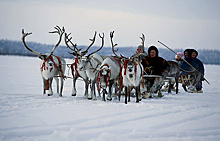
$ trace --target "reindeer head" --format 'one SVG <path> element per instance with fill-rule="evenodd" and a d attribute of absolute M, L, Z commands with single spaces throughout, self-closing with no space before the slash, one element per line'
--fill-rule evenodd
<path fill-rule="evenodd" d="M 109 65 L 107 64 L 105 64 L 101 66 L 99 70 L 98 79 L 99 79 L 101 83 L 101 87 L 104 88 L 106 88 L 109 80 L 111 76 L 111 70 L 109 69 Z"/>
<path fill-rule="evenodd" d="M 113 48 L 116 48 L 114 47 L 118 45 L 116 44 L 114 44 L 113 41 L 113 37 L 114 31 L 112 32 L 110 32 L 110 37 L 112 46 L 112 50 L 115 56 L 123 62 L 124 75 L 128 74 L 129 77 L 132 78 L 136 75 L 137 71 L 137 67 L 138 63 L 136 63 L 140 60 L 138 60 L 139 56 L 131 57 L 128 58 L 123 56 L 124 55 L 119 54 L 121 55 L 119 56 L 115 53 L 119 50 L 117 48 L 116 50 Z M 143 33 L 142 36 L 143 37 L 140 37 L 142 41 L 142 45 L 144 48 L 144 42 L 145 38 Z"/>
<path fill-rule="evenodd" d="M 86 66 L 89 62 L 90 61 L 90 57 L 86 55 L 82 55 L 84 56 L 79 56 L 79 66 L 78 66 L 80 71 L 85 71 L 86 70 Z"/>
<path fill-rule="evenodd" d="M 70 34 L 65 33 L 65 41 L 67 48 L 71 49 L 74 52 L 69 54 L 71 54 L 77 57 L 79 62 L 79 66 L 78 67 L 80 71 L 84 71 L 88 68 L 86 68 L 90 61 L 92 57 L 92 55 L 102 49 L 104 45 L 104 32 L 102 37 L 99 33 L 99 36 L 102 40 L 102 44 L 100 48 L 93 52 L 87 55 L 87 53 L 90 48 L 94 43 L 95 42 L 96 34 L 97 32 L 95 31 L 94 37 L 91 39 L 89 40 L 92 41 L 90 45 L 83 51 L 80 50 L 82 49 L 78 49 L 76 44 L 75 44 L 71 41 L 72 37 L 69 38 Z M 74 48 L 70 47 L 68 43 L 70 43 L 73 47 Z"/>
<path fill-rule="evenodd" d="M 23 28 L 22 30 L 22 41 L 26 49 L 31 52 L 37 55 L 38 55 L 38 56 L 42 61 L 43 63 L 41 65 L 41 71 L 48 70 L 51 72 L 54 66 L 54 62 L 53 57 L 52 57 L 55 50 L 59 45 L 61 41 L 62 37 L 62 36 L 65 31 L 64 26 L 62 29 L 58 26 L 54 27 L 56 30 L 48 33 L 57 33 L 59 35 L 59 39 L 57 43 L 53 48 L 50 53 L 43 54 L 39 52 L 35 51 L 34 51 L 28 47 L 25 41 L 25 39 L 27 36 L 33 34 L 31 33 L 25 33 Z"/>

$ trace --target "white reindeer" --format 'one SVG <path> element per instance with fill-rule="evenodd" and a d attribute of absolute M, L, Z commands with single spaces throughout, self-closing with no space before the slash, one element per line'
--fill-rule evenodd
<path fill-rule="evenodd" d="M 130 91 L 128 90 L 132 87 L 134 87 L 136 92 L 136 102 L 138 103 L 140 99 L 141 101 L 140 90 L 140 85 L 142 81 L 143 73 L 143 68 L 141 64 L 138 59 L 140 57 L 132 57 L 128 58 L 121 55 L 119 57 L 115 52 L 119 50 L 114 50 L 114 47 L 118 44 L 114 44 L 113 46 L 113 40 L 112 42 L 114 31 L 110 33 L 111 40 L 112 44 L 113 52 L 119 59 L 123 59 L 122 75 L 123 79 L 123 84 L 125 88 L 125 104 L 127 104 L 127 100 L 128 95 L 129 94 L 129 98 L 128 101 L 130 101 Z M 142 38 L 142 43 L 144 47 L 144 34 Z"/>
<path fill-rule="evenodd" d="M 53 55 L 54 52 L 56 48 L 57 48 L 61 41 L 63 33 L 65 32 L 64 27 L 62 30 L 59 26 L 55 26 L 57 27 L 53 27 L 57 30 L 49 33 L 58 33 L 59 35 L 59 40 L 52 50 L 50 54 L 44 54 L 34 51 L 28 47 L 25 41 L 25 37 L 33 33 L 25 33 L 23 28 L 22 30 L 22 41 L 26 49 L 31 52 L 38 55 L 38 57 L 42 60 L 40 64 L 40 69 L 43 81 L 43 94 L 46 94 L 47 92 L 48 96 L 54 95 L 53 94 L 52 87 L 52 81 L 54 77 L 57 83 L 57 92 L 61 98 L 62 94 L 64 81 L 65 76 L 64 76 L 66 64 L 66 61 L 62 58 L 58 56 Z M 60 77 L 61 83 L 60 92 L 59 89 L 59 81 L 58 77 Z"/>
<path fill-rule="evenodd" d="M 70 48 L 68 44 L 69 41 L 74 47 L 75 48 L 71 50 L 75 51 L 72 53 L 77 59 L 77 70 L 75 67 L 75 70 L 82 73 L 84 78 L 83 78 L 85 82 L 88 83 L 88 77 L 91 81 L 91 90 L 89 96 L 88 93 L 88 86 L 86 83 L 86 88 L 85 95 L 88 99 L 91 99 L 96 100 L 96 94 L 95 85 L 97 77 L 98 68 L 101 64 L 103 60 L 103 58 L 99 55 L 95 53 L 101 50 L 104 45 L 104 33 L 103 36 L 99 35 L 102 40 L 102 44 L 100 48 L 97 50 L 87 55 L 86 54 L 91 46 L 94 44 L 96 35 L 96 31 L 93 39 L 90 39 L 92 42 L 87 48 L 85 51 L 81 51 L 81 49 L 77 49 L 76 44 L 74 44 L 70 41 L 71 39 L 72 38 L 68 39 L 68 37 L 70 34 L 66 36 L 66 43 L 68 48 Z M 76 87 L 75 89 L 75 84 L 73 84 L 73 92 L 75 92 Z M 75 81 L 72 82 L 75 83 Z"/>
<path fill-rule="evenodd" d="M 76 87 L 76 81 L 79 77 L 82 78 L 85 83 L 85 90 L 84 95 L 87 99 L 88 97 L 88 91 L 89 83 L 89 79 L 87 75 L 85 70 L 83 70 L 79 69 L 79 65 L 82 59 L 82 55 L 83 57 L 88 50 L 86 50 L 83 52 L 80 51 L 82 50 L 77 48 L 77 44 L 75 44 L 71 41 L 72 37 L 70 39 L 69 37 L 71 33 L 67 34 L 66 32 L 65 34 L 65 43 L 67 47 L 68 48 L 74 52 L 70 53 L 71 54 L 75 56 L 74 62 L 75 63 L 71 64 L 71 68 L 73 77 L 73 81 L 72 96 L 76 96 L 77 92 Z M 96 35 L 96 31 L 93 38 L 94 39 L 89 39 L 92 41 L 88 48 L 86 49 L 88 49 L 94 44 Z M 68 42 L 69 43 L 73 46 L 73 48 L 69 46 Z"/>
<path fill-rule="evenodd" d="M 107 100 L 112 100 L 112 87 L 114 83 L 116 88 L 115 93 L 115 99 L 117 99 L 117 91 L 119 91 L 119 93 L 123 85 L 122 82 L 122 74 L 121 76 L 122 65 L 120 60 L 116 58 L 112 57 L 107 57 L 102 63 L 100 67 L 97 80 L 100 82 L 100 86 L 103 90 L 103 101 L 105 101 L 105 94 L 107 94 L 107 93 L 106 89 L 108 85 L 109 87 L 109 92 L 107 98 Z M 119 82 L 119 88 L 117 88 L 117 82 Z M 119 101 L 120 99 L 120 93 L 119 95 Z"/>

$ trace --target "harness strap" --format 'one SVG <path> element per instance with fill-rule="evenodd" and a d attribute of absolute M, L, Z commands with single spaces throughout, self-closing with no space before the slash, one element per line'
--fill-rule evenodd
<path fill-rule="evenodd" d="M 54 64 L 55 67 L 61 72 L 62 76 L 61 77 L 65 78 L 64 73 L 63 75 L 62 64 L 60 58 L 57 56 L 55 56 L 57 59 L 59 63 L 59 68 L 57 65 L 54 60 L 52 56 L 51 55 L 47 57 L 44 61 L 41 68 L 41 70 L 42 72 L 44 68 L 45 71 L 45 62 L 47 62 L 50 58 L 51 60 Z M 50 69 L 50 71 L 51 71 L 51 70 Z"/>
<path fill-rule="evenodd" d="M 122 67 L 120 61 L 116 58 L 112 58 L 118 62 L 120 68 L 119 81 L 119 87 L 117 91 L 119 91 L 123 86 L 123 82 L 122 77 L 123 79 L 122 74 Z"/>
<path fill-rule="evenodd" d="M 79 64 L 78 57 L 78 55 L 75 59 L 75 62 L 71 65 L 74 65 L 75 69 L 77 75 L 82 78 L 82 77 L 79 73 L 77 69 L 77 64 Z M 72 66 L 71 70 L 72 68 L 72 74 L 74 79 L 74 68 Z"/>
<path fill-rule="evenodd" d="M 103 63 L 101 62 L 97 59 L 97 58 L 93 57 L 93 59 L 100 65 Z"/>
<path fill-rule="evenodd" d="M 126 75 L 127 64 L 129 61 L 130 60 L 125 60 L 123 66 L 124 70 L 125 68 L 124 75 Z"/>
<path fill-rule="evenodd" d="M 110 75 L 107 76 L 109 77 L 101 76 L 100 78 L 100 73 L 98 73 L 97 80 L 99 86 L 98 87 L 99 92 L 101 89 L 101 84 L 100 80 L 103 78 L 105 78 L 106 84 L 106 88 L 108 83 L 109 79 L 110 81 L 111 73 L 111 72 L 108 68 Z M 107 66 L 109 69 L 109 65 L 108 64 L 104 64 L 99 68 L 101 69 L 105 66 Z"/>
<path fill-rule="evenodd" d="M 64 74 L 63 75 L 62 64 L 60 58 L 58 56 L 55 56 L 58 59 L 58 62 L 59 62 L 59 68 L 56 63 L 55 63 L 54 60 L 52 59 L 53 64 L 53 62 L 56 68 L 60 71 L 63 78 L 65 78 Z M 52 57 L 51 57 L 52 58 Z"/>
<path fill-rule="evenodd" d="M 105 64 L 101 66 L 100 69 L 101 69 L 105 66 L 107 66 L 109 69 L 109 65 L 107 64 Z"/>
<path fill-rule="evenodd" d="M 141 69 L 142 82 L 143 87 L 142 85 L 143 89 L 144 87 L 144 81 L 143 76 L 144 72 L 143 74 L 143 67 L 142 69 L 141 65 L 139 61 L 138 63 Z"/>

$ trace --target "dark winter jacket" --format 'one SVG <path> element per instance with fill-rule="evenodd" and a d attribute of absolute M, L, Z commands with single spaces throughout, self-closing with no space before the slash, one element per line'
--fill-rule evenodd
<path fill-rule="evenodd" d="M 169 65 L 166 60 L 161 57 L 157 56 L 153 58 L 152 59 L 149 55 L 147 56 L 141 60 L 141 62 L 145 71 L 147 71 L 148 67 L 152 66 L 153 68 L 152 76 L 153 75 L 162 75 L 162 71 L 163 73 L 164 71 Z"/>
<path fill-rule="evenodd" d="M 193 66 L 196 70 L 200 72 L 204 75 L 204 65 L 203 64 L 199 59 L 195 58 L 186 57 L 185 60 Z M 193 71 L 194 69 L 188 65 L 184 60 L 181 66 L 182 69 L 188 71 Z M 183 71 L 181 74 L 182 75 L 186 73 L 186 72 Z"/>

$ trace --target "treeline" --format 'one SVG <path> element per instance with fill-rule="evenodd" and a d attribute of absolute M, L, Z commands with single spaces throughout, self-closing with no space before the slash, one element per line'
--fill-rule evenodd
<path fill-rule="evenodd" d="M 30 56 L 37 56 L 26 49 L 23 44 L 22 41 L 0 40 L 0 55 L 11 55 Z M 220 51 L 218 50 L 205 49 L 201 50 L 198 50 L 199 55 L 198 58 L 205 64 L 220 64 L 220 55 L 219 57 Z M 31 42 L 27 42 L 28 46 L 35 51 L 37 51 L 43 53 L 50 53 L 54 45 L 40 44 L 41 43 Z M 74 56 L 70 54 L 69 53 L 69 52 L 73 52 L 65 46 L 60 46 L 55 50 L 54 54 L 66 58 L 74 58 Z M 128 57 L 135 53 L 136 49 L 136 47 L 120 47 L 119 52 L 118 50 L 117 54 L 121 54 Z M 159 55 L 167 60 L 173 60 L 175 56 L 172 52 L 167 49 L 163 48 L 159 48 Z M 103 49 L 98 52 L 98 54 L 110 56 L 113 55 L 112 50 L 110 47 L 103 47 Z M 89 52 L 92 52 L 98 49 L 98 47 L 94 46 L 89 49 Z M 183 49 L 174 49 L 175 52 L 182 52 L 185 50 Z M 86 46 L 78 46 L 78 48 L 81 48 L 86 49 Z"/>

